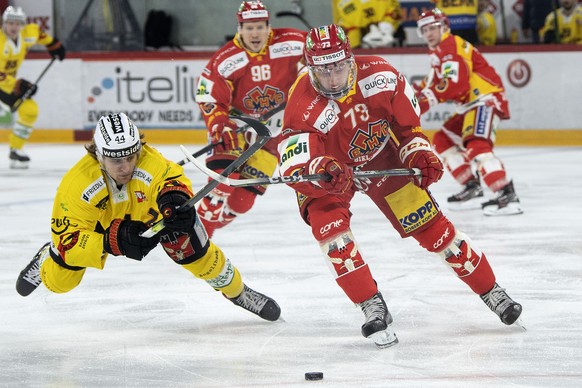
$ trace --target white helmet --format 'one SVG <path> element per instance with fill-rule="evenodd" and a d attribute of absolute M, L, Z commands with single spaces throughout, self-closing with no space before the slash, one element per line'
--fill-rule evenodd
<path fill-rule="evenodd" d="M 102 116 L 97 123 L 94 134 L 94 141 L 96 148 L 96 153 L 99 160 L 102 160 L 103 157 L 116 158 L 124 158 L 141 151 L 141 144 L 140 135 L 138 129 L 126 115 L 125 113 L 116 113 L 106 116 Z"/>
<path fill-rule="evenodd" d="M 4 22 L 9 21 L 15 21 L 19 22 L 23 24 L 26 24 L 26 15 L 23 10 L 22 7 L 18 7 L 8 6 L 4 12 L 2 16 L 3 23 Z"/>

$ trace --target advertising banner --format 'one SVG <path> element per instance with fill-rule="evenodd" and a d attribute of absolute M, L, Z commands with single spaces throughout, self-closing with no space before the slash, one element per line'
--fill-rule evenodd
<path fill-rule="evenodd" d="M 39 116 L 35 127 L 39 129 L 91 129 L 101 115 L 119 111 L 126 112 L 141 128 L 164 129 L 181 129 L 204 128 L 199 108 L 195 102 L 195 94 L 198 76 L 209 59 L 177 60 L 160 59 L 134 60 L 85 60 L 72 58 L 61 62 L 55 62 L 42 80 L 34 97 L 39 107 Z M 505 86 L 512 119 L 502 122 L 502 128 L 522 130 L 555 129 L 582 129 L 579 117 L 579 106 L 582 78 L 578 70 L 582 55 L 581 51 L 550 51 L 546 52 L 514 52 L 484 53 L 485 57 L 494 67 L 501 77 Z M 388 60 L 412 82 L 418 81 L 427 75 L 429 68 L 429 58 L 427 54 L 381 55 Z M 423 125 L 428 129 L 437 129 L 445 119 L 455 112 L 454 104 L 440 104 L 422 117 Z M 25 61 L 18 76 L 34 81 L 48 63 L 48 59 Z"/>
<path fill-rule="evenodd" d="M 83 67 L 84 101 L 83 128 L 91 128 L 101 116 L 110 112 L 124 111 L 140 128 L 176 128 L 186 129 L 204 126 L 199 107 L 195 102 L 195 96 L 198 79 L 207 61 L 152 61 L 86 61 Z"/>

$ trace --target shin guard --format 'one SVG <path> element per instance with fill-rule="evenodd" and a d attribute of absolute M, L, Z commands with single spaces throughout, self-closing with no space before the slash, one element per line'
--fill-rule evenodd
<path fill-rule="evenodd" d="M 216 290 L 221 292 L 229 298 L 233 298 L 241 294 L 244 287 L 240 273 L 237 269 L 217 246 L 210 242 L 207 250 L 204 255 L 192 262 L 181 265 L 196 277 L 204 280 L 212 287 Z"/>
<path fill-rule="evenodd" d="M 378 292 L 376 284 L 371 274 L 369 267 L 363 260 L 351 231 L 348 230 L 330 239 L 320 243 L 320 247 L 327 260 L 328 267 L 336 279 L 337 284 L 340 286 L 353 303 L 361 303 L 374 295 Z"/>
<path fill-rule="evenodd" d="M 479 173 L 481 176 L 484 183 L 492 192 L 496 192 L 509 183 L 504 166 L 500 159 L 495 156 L 491 151 L 490 153 L 481 154 L 475 157 L 477 164 Z"/>
<path fill-rule="evenodd" d="M 495 276 L 491 268 L 485 255 L 478 249 L 464 233 L 457 231 L 452 242 L 442 250 L 438 254 L 463 282 L 465 282 L 476 294 L 481 295 L 490 290 L 495 285 Z"/>
<path fill-rule="evenodd" d="M 463 185 L 467 183 L 470 179 L 476 179 L 472 171 L 470 162 L 463 151 L 456 146 L 453 146 L 445 151 L 440 155 L 443 160 L 444 164 L 455 180 L 459 183 Z"/>

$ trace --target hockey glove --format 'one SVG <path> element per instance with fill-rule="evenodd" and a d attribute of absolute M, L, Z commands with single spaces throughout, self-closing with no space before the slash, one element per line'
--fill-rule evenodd
<path fill-rule="evenodd" d="M 57 59 L 61 61 L 65 58 L 65 54 L 66 54 L 65 48 L 62 44 L 58 39 L 54 38 L 52 42 L 48 45 L 47 46 L 48 51 L 52 58 Z"/>
<path fill-rule="evenodd" d="M 165 187 L 161 190 L 157 200 L 158 207 L 164 219 L 164 224 L 166 228 L 173 230 L 185 232 L 192 230 L 196 220 L 197 215 L 195 206 L 183 207 L 182 205 L 192 197 L 192 192 L 183 183 L 176 181 L 171 181 L 166 183 Z"/>
<path fill-rule="evenodd" d="M 425 189 L 430 185 L 438 181 L 443 176 L 443 166 L 440 160 L 433 152 L 430 144 L 426 138 L 422 137 L 416 137 L 401 148 L 399 152 L 400 158 L 404 166 L 408 168 L 417 168 L 421 170 L 422 176 L 420 177 L 413 177 L 413 183 L 423 189 Z"/>
<path fill-rule="evenodd" d="M 343 194 L 352 186 L 353 180 L 353 170 L 345 164 L 340 162 L 334 157 L 325 155 L 327 156 L 316 157 L 309 161 L 308 166 L 309 174 L 326 174 L 330 176 L 330 180 L 323 180 L 315 183 L 331 194 Z"/>
<path fill-rule="evenodd" d="M 218 123 L 213 125 L 210 134 L 210 142 L 213 144 L 217 144 L 215 148 L 216 152 L 226 152 L 231 151 L 239 147 L 238 136 L 236 132 L 237 127 L 236 124 L 231 121 L 224 123 Z"/>
<path fill-rule="evenodd" d="M 31 97 L 35 94 L 37 90 L 37 86 L 28 81 L 24 79 L 18 79 L 13 90 L 11 94 L 14 96 L 15 100 L 22 98 L 27 93 L 27 98 Z"/>
<path fill-rule="evenodd" d="M 103 242 L 105 251 L 115 256 L 124 255 L 129 258 L 141 261 L 151 250 L 155 248 L 159 241 L 159 237 L 155 236 L 151 238 L 144 238 L 139 235 L 149 228 L 143 222 L 130 220 L 114 219 L 105 232 Z"/>

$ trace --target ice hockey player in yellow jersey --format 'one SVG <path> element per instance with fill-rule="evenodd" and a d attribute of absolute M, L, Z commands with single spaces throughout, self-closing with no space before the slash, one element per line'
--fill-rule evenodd
<path fill-rule="evenodd" d="M 125 114 L 119 113 L 101 117 L 95 129 L 92 143 L 86 146 L 88 152 L 64 176 L 59 186 L 54 200 L 51 224 L 52 239 L 42 247 L 20 274 L 16 284 L 17 292 L 23 296 L 30 295 L 41 283 L 53 293 L 66 293 L 78 286 L 88 268 L 103 269 L 109 255 L 121 256 L 140 261 L 159 244 L 173 261 L 220 292 L 233 303 L 269 321 L 276 321 L 280 315 L 280 308 L 274 300 L 246 286 L 238 270 L 224 254 L 222 250 L 211 242 L 193 206 L 182 206 L 193 196 L 191 182 L 185 175 L 181 166 L 164 158 L 158 151 L 145 143 L 137 128 Z M 162 218 L 166 227 L 151 239 L 140 235 Z"/>
<path fill-rule="evenodd" d="M 16 110 L 17 116 L 9 139 L 10 151 L 9 156 L 11 168 L 21 169 L 28 168 L 30 159 L 22 149 L 29 138 L 39 113 L 38 106 L 34 100 L 29 98 L 21 99 L 25 96 L 32 97 L 38 87 L 27 80 L 17 78 L 17 73 L 24 60 L 29 49 L 36 44 L 45 45 L 53 58 L 63 60 L 65 56 L 65 48 L 58 39 L 54 38 L 42 31 L 38 25 L 33 23 L 26 24 L 26 16 L 21 7 L 8 6 L 2 15 L 2 29 L 0 33 L 0 101 L 10 109 L 16 104 L 20 104 Z"/>

